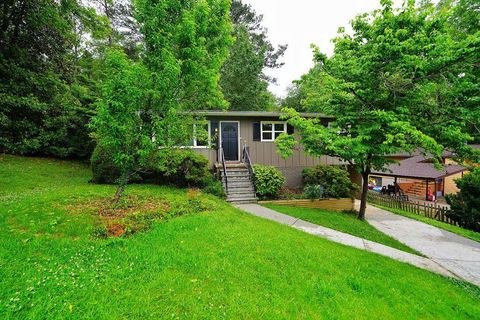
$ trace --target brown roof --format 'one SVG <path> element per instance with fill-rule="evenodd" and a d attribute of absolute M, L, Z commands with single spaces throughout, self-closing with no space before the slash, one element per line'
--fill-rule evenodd
<path fill-rule="evenodd" d="M 417 149 L 411 152 L 412 153 L 406 152 L 400 152 L 388 154 L 388 157 L 402 157 L 409 158 L 419 156 L 423 154 L 424 153 L 424 149 L 420 148 L 417 148 Z M 449 158 L 453 156 L 453 154 L 452 152 L 448 150 L 444 150 L 442 153 L 442 157 L 445 158 Z"/>
<path fill-rule="evenodd" d="M 433 163 L 426 157 L 419 155 L 401 161 L 397 163 L 391 164 L 385 167 L 385 171 L 373 171 L 372 174 L 375 174 L 387 176 L 406 177 L 411 178 L 434 179 L 445 177 L 467 170 L 467 168 L 460 165 L 452 164 L 445 165 L 439 170 L 435 168 Z"/>

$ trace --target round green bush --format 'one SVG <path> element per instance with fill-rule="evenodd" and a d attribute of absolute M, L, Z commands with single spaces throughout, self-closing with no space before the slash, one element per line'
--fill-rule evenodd
<path fill-rule="evenodd" d="M 113 153 L 104 147 L 97 145 L 94 150 L 91 157 L 91 165 L 93 176 L 91 182 L 101 184 L 111 184 L 115 183 L 120 176 L 120 171 L 117 167 L 113 161 Z"/>
<path fill-rule="evenodd" d="M 312 188 L 307 186 L 315 186 L 316 189 L 322 190 L 321 194 L 323 198 L 340 198 L 351 197 L 353 192 L 357 189 L 357 186 L 351 182 L 348 172 L 340 167 L 336 166 L 320 165 L 312 168 L 303 169 L 303 180 L 305 187 L 308 190 Z M 309 192 L 310 196 L 315 193 Z"/>
<path fill-rule="evenodd" d="M 189 149 L 165 149 L 154 153 L 143 165 L 140 169 L 140 173 L 133 178 L 131 182 L 145 182 L 163 184 L 168 183 L 183 187 L 187 186 L 192 187 L 204 187 L 212 176 L 208 166 L 208 158 L 196 153 Z M 113 161 L 112 152 L 103 147 L 97 146 L 94 151 L 91 158 L 91 162 L 93 177 L 92 182 L 102 184 L 114 184 L 120 175 L 120 171 Z M 218 186 L 211 186 L 210 190 L 216 187 L 218 192 Z M 213 181 L 208 184 L 213 184 Z"/>
<path fill-rule="evenodd" d="M 208 164 L 208 159 L 204 156 L 196 153 L 189 149 L 164 149 L 157 152 L 149 159 L 146 165 L 146 171 L 151 172 L 156 182 L 163 183 L 168 182 L 180 186 L 201 187 L 205 179 L 212 175 L 211 174 Z"/>
<path fill-rule="evenodd" d="M 476 168 L 470 173 L 464 175 L 461 179 L 455 180 L 460 191 L 456 194 L 448 195 L 446 197 L 447 203 L 451 206 L 450 210 L 447 214 L 448 217 L 459 223 L 463 227 L 480 233 L 480 168 Z"/>
<path fill-rule="evenodd" d="M 273 198 L 277 197 L 279 189 L 282 187 L 285 182 L 285 178 L 282 174 L 277 168 L 270 166 L 265 166 L 256 164 L 252 167 L 254 167 L 254 183 L 256 190 L 258 196 L 262 199 L 266 199 Z"/>

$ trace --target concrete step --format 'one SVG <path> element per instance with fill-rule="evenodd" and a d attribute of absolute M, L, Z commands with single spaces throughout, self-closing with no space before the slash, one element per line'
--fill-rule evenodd
<path fill-rule="evenodd" d="M 228 177 L 228 181 L 229 185 L 230 183 L 245 182 L 251 182 L 250 177 L 246 176 L 239 176 L 237 177 Z"/>
<path fill-rule="evenodd" d="M 227 198 L 227 201 L 233 203 L 240 204 L 257 203 L 258 199 L 254 197 L 251 197 L 247 198 Z"/>
<path fill-rule="evenodd" d="M 229 182 L 228 185 L 228 189 L 230 190 L 237 189 L 252 188 L 253 190 L 253 184 L 250 182 L 239 182 L 233 183 Z"/>
<path fill-rule="evenodd" d="M 250 175 L 249 171 L 227 171 L 227 175 L 228 177 L 233 176 L 250 176 Z M 226 175 L 222 172 L 221 171 L 221 176 L 225 176 Z"/>
<path fill-rule="evenodd" d="M 227 193 L 228 197 L 246 196 L 246 195 L 255 197 L 255 192 L 252 190 L 240 190 L 238 191 L 233 191 L 235 192 L 229 191 Z"/>
<path fill-rule="evenodd" d="M 227 175 L 227 179 L 230 181 L 231 179 L 232 181 L 238 178 L 239 179 L 246 179 L 250 180 L 250 176 L 248 175 Z M 223 179 L 226 177 L 223 175 L 220 177 Z"/>

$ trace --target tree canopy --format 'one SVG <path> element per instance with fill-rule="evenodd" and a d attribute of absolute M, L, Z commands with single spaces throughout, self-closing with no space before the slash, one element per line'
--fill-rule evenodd
<path fill-rule="evenodd" d="M 229 51 L 229 56 L 222 68 L 220 84 L 226 100 L 229 102 L 231 110 L 268 110 L 276 107 L 276 99 L 268 89 L 269 83 L 275 83 L 276 79 L 267 75 L 265 71 L 269 69 L 275 69 L 283 66 L 281 59 L 287 49 L 287 45 L 281 45 L 275 48 L 273 44 L 269 41 L 267 29 L 262 26 L 263 16 L 257 14 L 250 4 L 246 4 L 239 0 L 234 0 L 231 7 L 230 14 L 233 25 L 233 34 L 235 41 Z"/>
<path fill-rule="evenodd" d="M 117 202 L 131 177 L 145 166 L 146 159 L 150 158 L 161 147 L 163 151 L 187 144 L 194 136 L 194 120 L 187 112 L 201 107 L 226 106 L 218 83 L 220 69 L 226 57 L 230 40 L 229 0 L 195 1 L 171 0 L 167 1 L 137 0 L 137 13 L 145 43 L 145 56 L 142 61 L 134 62 L 118 49 L 109 49 L 106 61 L 106 75 L 101 96 L 97 104 L 97 113 L 91 124 L 99 146 L 108 149 L 113 155 L 113 159 L 120 172 L 115 200 Z"/>
<path fill-rule="evenodd" d="M 359 217 L 363 219 L 365 208 L 368 176 L 372 169 L 382 170 L 385 165 L 392 162 L 387 155 L 401 151 L 411 152 L 420 147 L 438 163 L 441 151 L 446 147 L 456 151 L 458 156 L 472 156 L 473 150 L 465 145 L 472 139 L 466 129 L 466 120 L 459 115 L 458 108 L 437 99 L 463 72 L 468 73 L 467 64 L 475 61 L 479 51 L 480 38 L 478 33 L 466 36 L 458 41 L 453 41 L 449 25 L 450 10 L 438 11 L 432 6 L 416 6 L 411 0 L 398 10 L 393 9 L 393 2 L 384 0 L 379 10 L 356 17 L 351 23 L 352 35 L 341 29 L 338 37 L 334 39 L 335 51 L 329 58 L 318 49 L 314 47 L 315 67 L 299 81 L 303 105 L 307 110 L 322 112 L 336 117 L 330 126 L 326 128 L 316 119 L 303 119 L 292 109 L 287 109 L 289 122 L 296 127 L 301 135 L 301 142 L 310 154 L 336 156 L 351 164 L 363 176 L 362 203 Z M 292 137 L 285 135 L 278 140 L 280 151 L 287 156 L 295 142 Z"/>

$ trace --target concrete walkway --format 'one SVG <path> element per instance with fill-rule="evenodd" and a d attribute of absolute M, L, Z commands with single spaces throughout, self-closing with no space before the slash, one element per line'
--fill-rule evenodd
<path fill-rule="evenodd" d="M 410 219 L 369 205 L 367 206 L 366 217 L 367 221 L 378 230 L 394 238 L 419 252 L 460 278 L 480 286 L 480 243 L 416 220 Z"/>
<path fill-rule="evenodd" d="M 429 259 L 412 254 L 399 250 L 374 242 L 357 237 L 331 229 L 327 228 L 304 221 L 255 204 L 239 204 L 237 207 L 256 216 L 260 217 L 290 226 L 316 236 L 349 246 L 376 253 L 403 262 L 449 277 L 454 277 L 456 276 L 437 263 Z"/>

